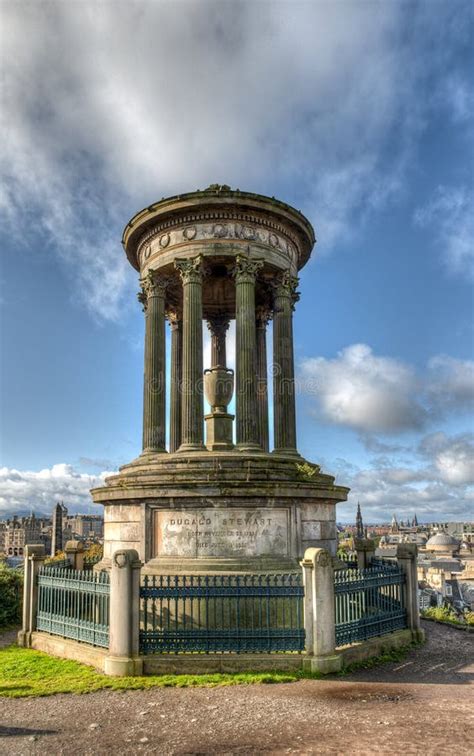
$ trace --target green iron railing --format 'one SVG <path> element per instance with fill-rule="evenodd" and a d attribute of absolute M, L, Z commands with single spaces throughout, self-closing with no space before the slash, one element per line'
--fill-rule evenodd
<path fill-rule="evenodd" d="M 46 560 L 43 566 L 44 571 L 45 570 L 57 569 L 61 568 L 66 569 L 70 569 L 71 565 L 68 559 L 66 558 L 59 560 L 55 560 L 51 558 Z"/>
<path fill-rule="evenodd" d="M 108 647 L 109 635 L 109 575 L 105 572 L 76 571 L 69 568 L 46 567 L 41 569 L 38 575 L 38 607 L 35 626 L 38 630 L 98 646 Z"/>
<path fill-rule="evenodd" d="M 205 653 L 222 652 L 248 653 L 293 651 L 298 653 L 304 649 L 303 597 L 304 593 L 301 573 L 283 573 L 268 575 L 167 576 L 145 576 L 140 591 L 140 649 L 142 653 L 197 652 Z"/>
<path fill-rule="evenodd" d="M 405 628 L 407 624 L 405 601 L 405 574 L 398 565 L 379 562 L 364 570 L 353 569 L 337 570 L 335 576 L 336 647 L 338 647 Z"/>

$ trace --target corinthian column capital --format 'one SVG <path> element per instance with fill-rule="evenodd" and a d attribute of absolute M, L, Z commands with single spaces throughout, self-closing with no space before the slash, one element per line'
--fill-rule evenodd
<path fill-rule="evenodd" d="M 198 283 L 201 281 L 203 272 L 202 259 L 201 254 L 193 258 L 177 259 L 174 263 L 175 267 L 178 271 L 181 277 L 183 284 L 190 283 Z"/>
<path fill-rule="evenodd" d="M 211 336 L 219 338 L 225 338 L 225 336 L 230 324 L 230 320 L 227 316 L 219 315 L 215 315 L 207 318 L 207 326 L 211 334 Z"/>
<path fill-rule="evenodd" d="M 140 280 L 141 290 L 138 295 L 139 301 L 143 304 L 145 310 L 149 298 L 157 296 L 165 297 L 166 289 L 170 282 L 170 277 L 155 271 L 149 271 L 147 275 Z"/>
<path fill-rule="evenodd" d="M 275 298 L 280 297 L 290 298 L 292 309 L 301 296 L 297 291 L 297 287 L 300 280 L 296 277 L 291 275 L 289 271 L 285 271 L 276 276 L 272 284 Z"/>
<path fill-rule="evenodd" d="M 272 318 L 272 312 L 270 307 L 265 305 L 260 305 L 256 307 L 256 324 L 258 329 L 266 329 L 269 322 Z"/>
<path fill-rule="evenodd" d="M 247 257 L 241 256 L 237 256 L 235 266 L 233 271 L 233 275 L 235 278 L 237 283 L 242 282 L 248 282 L 253 283 L 255 280 L 258 272 L 263 266 L 263 261 L 259 260 L 253 260 Z"/>

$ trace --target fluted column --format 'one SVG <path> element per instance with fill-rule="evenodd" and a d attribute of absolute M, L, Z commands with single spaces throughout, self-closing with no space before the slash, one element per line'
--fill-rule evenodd
<path fill-rule="evenodd" d="M 167 315 L 171 331 L 171 371 L 170 379 L 171 383 L 170 390 L 170 452 L 176 452 L 181 443 L 181 395 L 182 373 L 182 314 L 176 311 L 171 312 Z"/>
<path fill-rule="evenodd" d="M 152 271 L 141 281 L 142 291 L 139 297 L 144 306 L 145 314 L 145 353 L 144 376 L 143 431 L 143 453 L 162 453 L 166 451 L 166 415 L 165 356 L 166 352 L 165 331 L 165 294 L 168 278 L 162 275 Z"/>
<path fill-rule="evenodd" d="M 257 367 L 257 401 L 258 437 L 261 448 L 268 453 L 269 447 L 268 403 L 267 368 L 266 330 L 270 317 L 270 310 L 266 307 L 261 306 L 257 307 L 256 318 Z"/>
<path fill-rule="evenodd" d="M 279 452 L 296 453 L 296 425 L 295 402 L 293 341 L 292 316 L 293 306 L 298 297 L 296 290 L 298 279 L 285 272 L 275 281 L 274 290 L 273 317 L 273 367 L 274 437 L 274 451 Z"/>
<path fill-rule="evenodd" d="M 216 316 L 212 317 L 209 317 L 207 321 L 208 327 L 211 334 L 211 367 L 226 367 L 226 333 L 229 327 L 230 322 L 229 318 L 222 316 Z"/>
<path fill-rule="evenodd" d="M 257 367 L 256 340 L 255 289 L 256 272 L 263 267 L 263 262 L 238 256 L 234 272 L 236 288 L 236 425 L 237 447 L 241 450 L 255 451 L 260 449 L 258 437 L 257 410 L 257 388 L 256 371 Z"/>
<path fill-rule="evenodd" d="M 175 265 L 181 276 L 183 288 L 182 380 L 181 409 L 181 444 L 178 451 L 195 451 L 204 450 L 203 437 L 203 427 L 204 419 L 202 381 L 203 369 L 202 318 L 202 275 L 201 256 L 195 258 L 176 260 Z"/>

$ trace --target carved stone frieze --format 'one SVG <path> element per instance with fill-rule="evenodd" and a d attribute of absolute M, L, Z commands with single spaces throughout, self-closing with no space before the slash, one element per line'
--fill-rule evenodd
<path fill-rule="evenodd" d="M 137 256 L 140 266 L 144 266 L 151 255 L 192 241 L 233 240 L 251 242 L 262 245 L 267 245 L 284 259 L 289 261 L 291 266 L 298 268 L 298 239 L 291 229 L 275 222 L 263 216 L 225 213 L 206 213 L 202 212 L 175 220 L 167 220 L 148 230 L 143 236 L 137 248 Z"/>

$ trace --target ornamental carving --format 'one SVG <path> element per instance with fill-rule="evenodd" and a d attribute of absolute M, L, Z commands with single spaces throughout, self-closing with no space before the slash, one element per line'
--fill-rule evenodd
<path fill-rule="evenodd" d="M 278 236 L 274 233 L 270 233 L 269 236 L 269 242 L 272 247 L 279 247 L 279 241 Z"/>
<path fill-rule="evenodd" d="M 230 238 L 267 244 L 297 263 L 299 242 L 298 237 L 289 226 L 277 222 L 269 216 L 255 212 L 245 213 L 238 211 L 213 211 L 191 212 L 178 220 L 173 218 L 158 223 L 143 234 L 137 249 L 138 259 L 144 264 L 144 249 L 154 239 L 159 239 L 160 248 L 179 243 L 182 239 L 191 240 L 195 238 Z"/>
<path fill-rule="evenodd" d="M 182 311 L 175 307 L 173 308 L 167 308 L 165 312 L 166 319 L 168 320 L 170 327 L 172 331 L 180 329 L 182 324 Z"/>
<path fill-rule="evenodd" d="M 189 241 L 195 238 L 197 231 L 195 226 L 189 226 L 183 230 L 183 237 L 187 240 Z"/>
<path fill-rule="evenodd" d="M 275 298 L 283 297 L 290 298 L 293 307 L 295 303 L 299 300 L 300 294 L 296 291 L 299 280 L 297 277 L 291 275 L 289 271 L 285 271 L 278 276 L 270 285 L 273 287 Z"/>
<path fill-rule="evenodd" d="M 197 283 L 201 281 L 202 275 L 202 258 L 199 254 L 197 257 L 191 258 L 178 259 L 174 261 L 174 265 L 180 274 L 183 285 L 190 283 Z"/>
<path fill-rule="evenodd" d="M 234 229 L 234 233 L 236 238 L 244 239 L 249 241 L 259 239 L 259 238 L 264 242 L 263 234 L 259 234 L 255 228 L 250 226 L 243 226 L 239 224 L 235 224 Z"/>
<path fill-rule="evenodd" d="M 113 561 L 115 565 L 119 568 L 123 568 L 129 564 L 129 556 L 127 551 L 117 551 L 113 556 Z"/>
<path fill-rule="evenodd" d="M 213 236 L 217 238 L 224 238 L 228 236 L 228 226 L 224 224 L 215 224 L 213 227 Z"/>
<path fill-rule="evenodd" d="M 328 567 L 331 563 L 331 557 L 329 553 L 326 549 L 318 549 L 317 552 L 315 562 L 320 567 Z"/>
<path fill-rule="evenodd" d="M 220 338 L 224 338 L 230 324 L 230 319 L 226 316 L 217 315 L 207 319 L 207 325 L 212 337 Z"/>
<path fill-rule="evenodd" d="M 264 264 L 262 260 L 254 260 L 247 257 L 237 256 L 235 266 L 233 271 L 233 275 L 236 279 L 236 284 L 245 280 L 254 281 L 259 270 L 262 269 Z"/>
<path fill-rule="evenodd" d="M 147 275 L 140 280 L 142 291 L 139 295 L 139 301 L 145 304 L 146 309 L 146 302 L 150 297 L 159 296 L 164 297 L 166 289 L 171 280 L 170 277 L 160 274 L 155 271 L 149 271 Z"/>
<path fill-rule="evenodd" d="M 256 322 L 257 328 L 261 328 L 265 329 L 268 324 L 272 318 L 272 312 L 269 306 L 261 305 L 256 307 Z"/>

